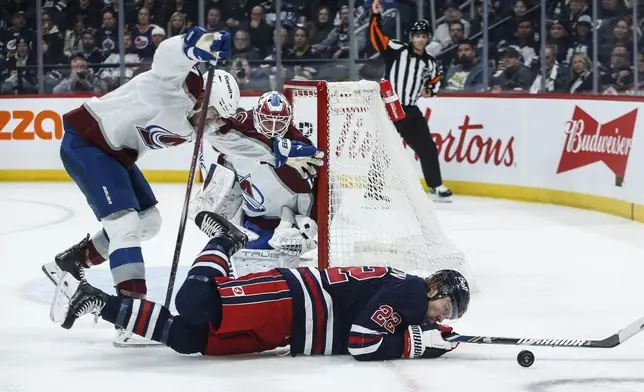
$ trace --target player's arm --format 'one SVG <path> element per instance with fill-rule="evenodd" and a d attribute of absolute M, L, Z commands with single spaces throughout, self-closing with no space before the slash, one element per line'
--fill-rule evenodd
<path fill-rule="evenodd" d="M 162 42 L 157 49 L 154 55 L 151 71 L 159 80 L 159 85 L 174 89 L 178 88 L 183 85 L 186 77 L 194 65 L 199 62 L 209 62 L 215 65 L 219 59 L 224 59 L 230 57 L 230 35 L 226 32 L 207 33 L 200 27 L 193 27 L 184 34 L 172 37 Z"/>
<path fill-rule="evenodd" d="M 432 97 L 436 95 L 439 91 L 441 86 L 441 79 L 439 73 L 438 65 L 435 59 L 432 58 L 429 62 L 429 67 L 425 69 L 423 76 L 425 80 L 424 87 L 421 91 L 421 96 L 426 97 Z"/>
<path fill-rule="evenodd" d="M 348 343 L 348 351 L 357 360 L 364 361 L 387 360 L 401 358 L 416 358 L 437 357 L 453 349 L 456 345 L 443 339 L 437 324 L 425 324 L 421 327 L 424 311 L 421 307 L 425 301 L 409 301 L 411 294 L 418 294 L 408 290 L 408 281 L 406 280 L 396 288 L 387 290 L 376 295 L 359 315 L 351 326 Z"/>

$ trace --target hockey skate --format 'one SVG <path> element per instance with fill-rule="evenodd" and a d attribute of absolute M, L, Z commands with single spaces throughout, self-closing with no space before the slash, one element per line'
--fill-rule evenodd
<path fill-rule="evenodd" d="M 98 319 L 99 315 L 109 298 L 109 295 L 92 286 L 86 281 L 82 281 L 75 292 L 71 297 L 67 311 L 61 325 L 64 329 L 70 329 L 77 319 L 87 314 L 91 314 L 95 315 L 95 319 Z"/>
<path fill-rule="evenodd" d="M 450 189 L 443 185 L 441 185 L 431 189 L 430 194 L 432 195 L 432 199 L 436 202 L 440 202 L 451 203 L 452 201 L 452 193 Z"/>
<path fill-rule="evenodd" d="M 41 269 L 46 276 L 51 280 L 54 285 L 58 285 L 65 273 L 69 273 L 78 281 L 84 280 L 84 270 L 81 265 L 81 260 L 85 257 L 90 236 L 88 235 L 77 244 L 62 252 L 56 255 L 53 262 L 44 264 Z M 73 293 L 68 290 L 62 290 L 63 294 L 70 298 Z"/>
<path fill-rule="evenodd" d="M 248 242 L 248 236 L 245 234 L 225 218 L 215 213 L 206 211 L 203 211 L 198 213 L 195 218 L 195 222 L 199 229 L 211 238 L 220 237 L 227 237 L 234 243 L 234 248 L 231 253 L 233 254 L 246 246 Z"/>

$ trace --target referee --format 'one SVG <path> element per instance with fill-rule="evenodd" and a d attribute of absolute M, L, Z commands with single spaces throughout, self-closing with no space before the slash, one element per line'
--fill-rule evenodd
<path fill-rule="evenodd" d="M 450 202 L 452 192 L 442 184 L 439 160 L 436 146 L 433 140 L 426 120 L 416 104 L 418 97 L 432 97 L 438 92 L 440 85 L 436 60 L 424 50 L 428 43 L 430 26 L 425 20 L 416 21 L 411 28 L 411 41 L 409 45 L 396 40 L 392 40 L 383 34 L 380 25 L 382 8 L 379 0 L 374 0 L 372 6 L 372 15 L 370 25 L 370 39 L 373 46 L 384 58 L 386 66 L 385 78 L 389 79 L 402 104 L 406 117 L 394 124 L 398 132 L 419 157 L 425 180 L 438 201 Z"/>

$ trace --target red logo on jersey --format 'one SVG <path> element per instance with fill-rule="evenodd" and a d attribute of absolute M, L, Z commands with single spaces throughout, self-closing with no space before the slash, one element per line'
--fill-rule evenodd
<path fill-rule="evenodd" d="M 556 173 L 561 173 L 591 164 L 595 162 L 603 162 L 616 176 L 616 186 L 621 186 L 624 178 L 628 159 L 631 148 L 637 114 L 637 109 L 602 125 L 590 115 L 576 105 L 571 120 L 566 123 L 564 130 L 566 140 L 558 168 Z"/>
<path fill-rule="evenodd" d="M 189 137 L 183 137 L 171 132 L 168 130 L 156 125 L 150 125 L 145 128 L 137 126 L 136 127 L 146 146 L 151 149 L 159 149 L 177 146 L 192 139 Z"/>
<path fill-rule="evenodd" d="M 241 296 L 245 295 L 245 293 L 242 287 L 238 286 L 236 286 L 232 288 L 233 295 L 236 296 Z"/>

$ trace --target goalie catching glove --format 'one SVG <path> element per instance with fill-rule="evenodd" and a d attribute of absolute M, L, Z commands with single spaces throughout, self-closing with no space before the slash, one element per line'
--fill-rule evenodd
<path fill-rule="evenodd" d="M 290 256 L 299 256 L 317 248 L 317 236 L 318 228 L 316 223 L 311 218 L 301 215 L 295 216 L 292 210 L 287 207 L 283 207 L 279 226 L 276 228 L 272 237 L 268 242 L 271 247 L 282 254 Z"/>
<path fill-rule="evenodd" d="M 454 330 L 450 327 L 433 322 L 429 322 L 423 325 L 410 325 L 405 333 L 405 345 L 403 357 L 410 358 L 433 358 L 438 357 L 456 348 L 459 344 L 445 340 Z"/>
<path fill-rule="evenodd" d="M 314 147 L 298 141 L 292 141 L 288 139 L 273 138 L 273 151 L 276 159 L 275 166 L 277 168 L 287 165 L 296 169 L 302 178 L 306 179 L 317 176 L 318 170 L 324 163 L 324 152 Z"/>

